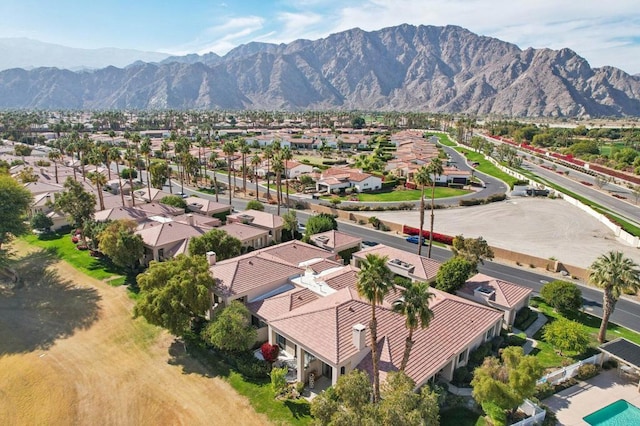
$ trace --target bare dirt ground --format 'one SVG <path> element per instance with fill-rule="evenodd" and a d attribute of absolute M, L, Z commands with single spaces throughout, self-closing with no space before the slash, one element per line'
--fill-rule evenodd
<path fill-rule="evenodd" d="M 183 346 L 171 336 L 141 319 L 133 320 L 131 315 L 133 303 L 123 288 L 115 288 L 86 276 L 63 262 L 58 262 L 48 254 L 36 251 L 26 244 L 17 243 L 12 247 L 24 258 L 16 267 L 23 280 L 15 289 L 0 288 L 0 424 L 5 425 L 98 425 L 190 425 L 213 424 L 261 425 L 269 422 L 254 411 L 246 398 L 239 395 L 224 380 L 210 375 L 202 365 L 185 354 Z"/>
<path fill-rule="evenodd" d="M 611 250 L 623 251 L 629 257 L 640 263 L 640 250 L 618 241 L 611 230 L 580 209 L 560 199 L 551 199 L 514 197 L 508 201 L 481 206 L 435 210 L 435 222 L 434 231 L 450 235 L 462 235 L 473 238 L 482 236 L 490 245 L 543 258 L 554 257 L 567 264 L 586 268 L 599 256 Z M 419 227 L 419 212 L 414 210 L 406 212 L 369 212 L 367 215 L 415 227 Z M 425 229 L 428 229 L 430 211 L 428 209 L 425 213 Z"/>

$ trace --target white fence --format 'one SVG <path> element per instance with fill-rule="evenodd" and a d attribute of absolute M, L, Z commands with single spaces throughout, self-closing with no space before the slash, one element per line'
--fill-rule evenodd
<path fill-rule="evenodd" d="M 546 411 L 535 404 L 531 400 L 526 399 L 519 409 L 529 416 L 528 418 L 524 419 L 519 422 L 513 424 L 512 426 L 517 426 L 540 425 L 544 420 L 546 415 Z"/>
<path fill-rule="evenodd" d="M 536 382 L 539 385 L 545 383 L 549 383 L 555 385 L 567 380 L 577 375 L 579 367 L 585 364 L 592 364 L 599 365 L 601 361 L 602 354 L 598 354 L 591 357 L 568 366 L 552 372 L 544 376 Z"/>

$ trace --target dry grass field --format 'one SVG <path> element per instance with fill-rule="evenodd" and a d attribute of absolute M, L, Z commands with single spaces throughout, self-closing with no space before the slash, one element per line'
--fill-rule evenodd
<path fill-rule="evenodd" d="M 12 248 L 21 259 L 15 266 L 23 280 L 14 289 L 0 286 L 0 425 L 189 425 L 212 424 L 260 425 L 268 423 L 266 418 L 255 413 L 247 400 L 235 392 L 226 381 L 211 376 L 203 366 L 185 354 L 183 346 L 167 333 L 131 316 L 133 303 L 123 287 L 112 287 L 102 282 L 88 277 L 43 251 L 38 251 L 22 242 L 16 242 Z"/>

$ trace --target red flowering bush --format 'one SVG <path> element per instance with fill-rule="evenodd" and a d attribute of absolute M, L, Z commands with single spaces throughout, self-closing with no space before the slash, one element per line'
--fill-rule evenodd
<path fill-rule="evenodd" d="M 272 345 L 268 342 L 266 342 L 261 345 L 261 352 L 263 357 L 266 362 L 272 363 L 276 360 L 277 360 L 279 352 L 279 348 L 278 345 Z"/>
<path fill-rule="evenodd" d="M 447 235 L 434 232 L 433 235 L 433 240 L 442 243 L 449 245 L 453 245 L 453 237 Z M 403 225 L 403 233 L 410 235 L 419 235 L 419 229 L 405 225 Z M 430 234 L 428 230 L 423 230 L 422 234 L 424 238 L 428 240 Z"/>

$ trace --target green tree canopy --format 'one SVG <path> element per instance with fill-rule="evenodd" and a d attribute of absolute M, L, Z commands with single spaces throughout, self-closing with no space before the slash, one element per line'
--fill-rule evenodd
<path fill-rule="evenodd" d="M 27 228 L 24 223 L 24 219 L 27 212 L 32 201 L 32 196 L 30 192 L 8 175 L 0 175 L 0 248 L 5 243 L 9 241 L 12 235 L 20 235 L 26 232 Z"/>
<path fill-rule="evenodd" d="M 474 264 L 462 257 L 455 256 L 444 262 L 440 267 L 436 275 L 435 286 L 437 289 L 451 293 L 455 293 L 455 291 L 461 288 L 470 277 L 475 270 Z"/>
<path fill-rule="evenodd" d="M 100 251 L 110 258 L 115 265 L 125 268 L 130 271 L 135 271 L 144 252 L 144 246 L 143 241 L 140 235 L 134 233 L 137 226 L 137 222 L 130 220 L 115 220 L 108 225 L 98 236 L 99 242 L 98 246 Z"/>
<path fill-rule="evenodd" d="M 215 287 L 215 282 L 209 271 L 209 264 L 204 256 L 190 256 L 180 255 L 175 258 L 164 262 L 158 262 L 152 261 L 147 271 L 138 275 L 137 282 L 140 289 L 140 295 L 134 308 L 134 315 L 143 317 L 150 323 L 166 328 L 172 333 L 180 336 L 189 331 L 193 318 L 202 317 L 211 306 L 210 291 Z"/>
<path fill-rule="evenodd" d="M 294 209 L 289 211 L 282 215 L 283 221 L 283 229 L 289 232 L 291 236 L 291 240 L 295 239 L 296 232 L 298 232 L 298 224 L 297 215 Z"/>
<path fill-rule="evenodd" d="M 541 295 L 545 302 L 558 311 L 574 311 L 579 310 L 582 306 L 582 295 L 581 291 L 576 284 L 569 282 L 559 280 L 555 280 L 544 285 L 541 290 Z"/>
<path fill-rule="evenodd" d="M 181 197 L 177 195 L 169 195 L 162 197 L 159 201 L 160 203 L 183 209 L 187 207 L 185 200 Z"/>
<path fill-rule="evenodd" d="M 220 311 L 202 333 L 205 340 L 217 348 L 229 352 L 239 352 L 247 350 L 254 344 L 257 337 L 257 332 L 250 322 L 250 313 L 244 304 L 238 301 L 233 301 Z"/>
<path fill-rule="evenodd" d="M 246 209 L 249 210 L 264 211 L 264 204 L 259 201 L 255 200 L 250 200 L 247 204 Z"/>
<path fill-rule="evenodd" d="M 216 253 L 216 260 L 223 260 L 238 256 L 241 252 L 242 244 L 240 240 L 227 234 L 224 230 L 218 229 L 213 229 L 198 237 L 192 238 L 189 244 L 189 251 L 190 255 L 205 255 L 207 252 L 212 251 Z"/>
<path fill-rule="evenodd" d="M 379 407 L 380 420 L 383 425 L 404 425 L 408 426 L 435 425 L 439 425 L 439 416 L 438 395 L 427 386 L 423 387 L 420 393 L 414 392 L 415 382 L 408 376 L 401 372 L 390 372 L 382 386 L 382 397 Z"/>
<path fill-rule="evenodd" d="M 305 235 L 302 241 L 308 242 L 311 236 L 315 234 L 337 229 L 337 223 L 336 219 L 332 216 L 324 213 L 319 214 L 311 217 L 307 220 L 306 224 L 306 228 Z"/>
<path fill-rule="evenodd" d="M 96 198 L 95 195 L 85 191 L 81 183 L 77 182 L 70 177 L 68 177 L 64 184 L 65 191 L 58 194 L 55 201 L 56 208 L 65 213 L 70 219 L 72 226 L 80 228 L 86 220 L 92 219 L 95 211 Z"/>
<path fill-rule="evenodd" d="M 158 189 L 162 189 L 164 184 L 165 184 L 170 176 L 171 171 L 170 167 L 166 161 L 153 161 L 149 167 L 149 171 L 151 179 L 151 184 L 154 188 Z"/>
<path fill-rule="evenodd" d="M 491 248 L 483 237 L 473 238 L 464 238 L 461 234 L 453 238 L 452 252 L 456 255 L 464 258 L 473 264 L 476 271 L 478 263 L 483 264 L 485 260 L 491 260 L 494 258 L 494 254 Z"/>
<path fill-rule="evenodd" d="M 31 227 L 34 229 L 42 231 L 50 231 L 50 229 L 53 225 L 53 220 L 42 212 L 38 212 L 32 216 L 30 223 Z"/>
<path fill-rule="evenodd" d="M 502 351 L 502 363 L 497 357 L 487 357 L 481 366 L 475 369 L 471 384 L 473 388 L 473 397 L 479 404 L 492 403 L 504 410 L 513 411 L 526 399 L 534 395 L 536 383 L 543 371 L 535 356 L 525 356 L 522 347 L 516 346 L 509 346 Z"/>
<path fill-rule="evenodd" d="M 590 339 L 588 331 L 580 323 L 566 319 L 561 317 L 546 325 L 545 324 L 543 335 L 546 341 L 557 348 L 561 351 L 569 351 L 577 353 L 582 353 L 588 348 Z"/>

